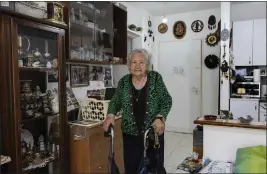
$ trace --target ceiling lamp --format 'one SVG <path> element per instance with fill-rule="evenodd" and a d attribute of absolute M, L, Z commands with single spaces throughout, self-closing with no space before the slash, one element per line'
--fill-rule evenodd
<path fill-rule="evenodd" d="M 164 18 L 162 20 L 163 23 L 167 23 L 168 21 L 168 20 L 165 16 L 164 14 Z"/>

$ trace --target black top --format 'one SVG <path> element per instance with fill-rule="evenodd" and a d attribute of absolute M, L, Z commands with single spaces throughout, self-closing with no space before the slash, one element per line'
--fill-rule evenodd
<path fill-rule="evenodd" d="M 138 128 L 139 132 L 142 132 L 143 125 L 144 125 L 146 109 L 146 95 L 147 81 L 144 87 L 140 89 L 139 90 L 135 88 L 131 80 L 132 89 L 133 101 L 133 114 L 135 118 L 136 124 Z"/>

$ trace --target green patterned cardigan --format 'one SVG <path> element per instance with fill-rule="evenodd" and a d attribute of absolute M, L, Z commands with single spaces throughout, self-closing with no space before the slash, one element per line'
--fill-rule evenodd
<path fill-rule="evenodd" d="M 151 126 L 157 115 L 162 115 L 166 119 L 169 112 L 172 106 L 172 98 L 169 93 L 165 85 L 161 75 L 155 71 L 149 71 L 147 80 L 148 86 L 146 93 L 147 102 L 145 120 L 142 134 L 143 132 Z M 127 134 L 134 135 L 139 135 L 138 129 L 135 121 L 135 117 L 133 116 L 132 91 L 130 83 L 131 75 L 127 74 L 118 82 L 118 86 L 114 95 L 110 101 L 108 109 L 108 114 L 112 114 L 117 115 L 118 112 L 122 110 L 122 125 L 121 123 L 122 132 Z"/>

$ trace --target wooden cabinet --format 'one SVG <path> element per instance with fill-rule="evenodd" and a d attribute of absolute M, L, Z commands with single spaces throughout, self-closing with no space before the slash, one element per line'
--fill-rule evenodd
<path fill-rule="evenodd" d="M 71 174 L 80 173 L 108 173 L 108 169 L 109 161 L 108 163 L 109 150 L 109 146 L 110 142 L 108 137 L 104 137 L 104 133 L 102 128 L 102 124 L 91 128 L 86 126 L 79 126 L 72 124 L 70 126 L 70 148 L 71 170 Z M 115 138 L 114 142 L 115 158 L 117 164 L 122 174 L 124 172 L 123 157 L 122 135 L 120 127 L 121 123 L 121 119 L 117 119 L 115 122 Z"/>
<path fill-rule="evenodd" d="M 257 99 L 236 99 L 232 98 L 231 100 L 230 98 L 230 112 L 232 112 L 233 116 L 234 119 L 238 119 L 238 117 L 244 117 L 248 115 L 250 115 L 254 120 L 252 121 L 259 121 L 259 100 Z"/>
<path fill-rule="evenodd" d="M 233 51 L 235 58 L 235 65 L 238 66 L 250 66 L 252 65 L 253 51 L 252 52 L 253 46 L 252 48 L 253 40 L 253 20 L 248 20 L 250 21 L 242 21 L 234 22 L 233 25 Z"/>
<path fill-rule="evenodd" d="M 127 11 L 124 10 L 114 4 L 113 5 L 113 16 L 114 34 L 114 41 L 113 39 L 114 47 L 114 53 L 113 51 L 114 57 L 118 57 L 123 58 L 124 62 L 122 63 L 126 63 L 127 59 Z"/>
<path fill-rule="evenodd" d="M 240 21 L 234 22 L 233 25 L 233 51 L 235 58 L 235 65 L 238 66 L 265 66 L 266 64 L 266 19 L 255 19 L 257 20 Z"/>
<path fill-rule="evenodd" d="M 6 172 L 15 174 L 22 173 L 68 173 L 66 166 L 68 156 L 66 153 L 66 138 L 65 134 L 67 129 L 65 69 L 64 48 L 65 29 L 60 28 L 46 24 L 42 20 L 38 21 L 13 13 L 0 12 L 0 50 L 1 82 L 0 89 L 2 102 L 0 106 L 2 127 L 5 131 L 1 132 L 3 143 L 1 144 L 4 155 L 10 156 L 12 160 L 7 165 Z M 47 85 L 47 76 L 48 72 L 54 72 L 58 73 L 57 86 L 57 90 L 52 92 Z"/>
<path fill-rule="evenodd" d="M 253 65 L 256 66 L 266 66 L 266 19 L 256 19 L 258 20 L 254 20 L 253 29 Z"/>

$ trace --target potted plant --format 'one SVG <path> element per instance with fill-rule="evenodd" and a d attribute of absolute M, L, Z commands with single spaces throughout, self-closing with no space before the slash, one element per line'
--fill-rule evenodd
<path fill-rule="evenodd" d="M 144 29 L 142 27 L 138 27 L 137 26 L 136 31 L 140 32 Z"/>
<path fill-rule="evenodd" d="M 135 30 L 136 29 L 136 25 L 132 24 L 127 27 L 131 30 Z"/>

